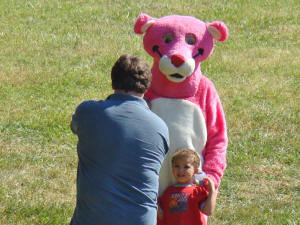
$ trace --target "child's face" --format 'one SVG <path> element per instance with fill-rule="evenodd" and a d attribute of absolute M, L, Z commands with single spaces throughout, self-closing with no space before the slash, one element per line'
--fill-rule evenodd
<path fill-rule="evenodd" d="M 193 179 L 193 175 L 194 175 L 196 171 L 192 163 L 192 159 L 191 159 L 187 157 L 182 157 L 175 160 L 172 165 L 172 169 L 173 175 L 177 182 L 177 183 L 182 184 L 192 183 Z"/>

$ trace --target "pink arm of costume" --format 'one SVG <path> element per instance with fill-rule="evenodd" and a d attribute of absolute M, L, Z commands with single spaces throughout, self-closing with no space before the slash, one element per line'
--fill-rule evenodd
<path fill-rule="evenodd" d="M 151 88 L 150 88 L 145 92 L 144 99 L 148 102 L 149 102 L 159 97 L 160 96 L 158 96 L 152 92 Z"/>
<path fill-rule="evenodd" d="M 204 99 L 200 103 L 200 104 L 205 116 L 207 129 L 207 142 L 205 147 L 202 153 L 204 158 L 203 171 L 214 181 L 216 189 L 218 188 L 226 166 L 226 151 L 228 142 L 225 117 L 220 99 L 214 86 L 212 82 L 205 77 L 206 82 L 201 83 L 205 85 L 202 89 L 201 95 Z"/>

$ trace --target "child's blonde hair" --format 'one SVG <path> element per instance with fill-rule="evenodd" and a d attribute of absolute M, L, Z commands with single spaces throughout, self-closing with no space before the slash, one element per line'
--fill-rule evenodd
<path fill-rule="evenodd" d="M 181 149 L 180 149 L 173 154 L 171 159 L 172 165 L 173 165 L 176 160 L 180 158 L 187 158 L 192 159 L 192 163 L 194 167 L 194 169 L 198 169 L 200 167 L 201 163 L 200 157 L 198 153 L 195 151 L 191 149 L 185 148 Z"/>

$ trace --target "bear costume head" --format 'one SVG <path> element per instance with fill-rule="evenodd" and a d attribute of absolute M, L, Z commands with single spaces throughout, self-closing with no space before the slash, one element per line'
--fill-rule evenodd
<path fill-rule="evenodd" d="M 214 47 L 214 40 L 223 41 L 227 39 L 228 33 L 226 25 L 222 21 L 217 21 L 210 23 L 206 23 L 193 17 L 188 16 L 172 15 L 159 18 L 154 18 L 146 14 L 140 14 L 135 22 L 134 31 L 138 34 L 144 34 L 143 42 L 145 50 L 154 60 L 152 70 L 152 84 L 150 89 L 156 94 L 163 97 L 172 98 L 185 98 L 195 95 L 198 88 L 201 75 L 201 70 L 200 66 L 201 62 L 208 58 L 212 52 Z"/>

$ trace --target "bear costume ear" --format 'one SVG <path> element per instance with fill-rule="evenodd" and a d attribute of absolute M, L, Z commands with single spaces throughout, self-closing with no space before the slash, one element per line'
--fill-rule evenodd
<path fill-rule="evenodd" d="M 221 42 L 226 40 L 228 36 L 228 31 L 227 27 L 223 22 L 219 21 L 214 21 L 216 22 L 208 23 L 207 24 L 207 28 L 209 32 L 212 36 L 212 37 L 218 41 L 222 41 Z"/>
<path fill-rule="evenodd" d="M 134 26 L 134 32 L 138 34 L 142 34 L 146 32 L 149 27 L 154 23 L 155 23 L 155 18 L 153 18 L 149 16 L 146 14 L 140 14 L 137 19 Z"/>

